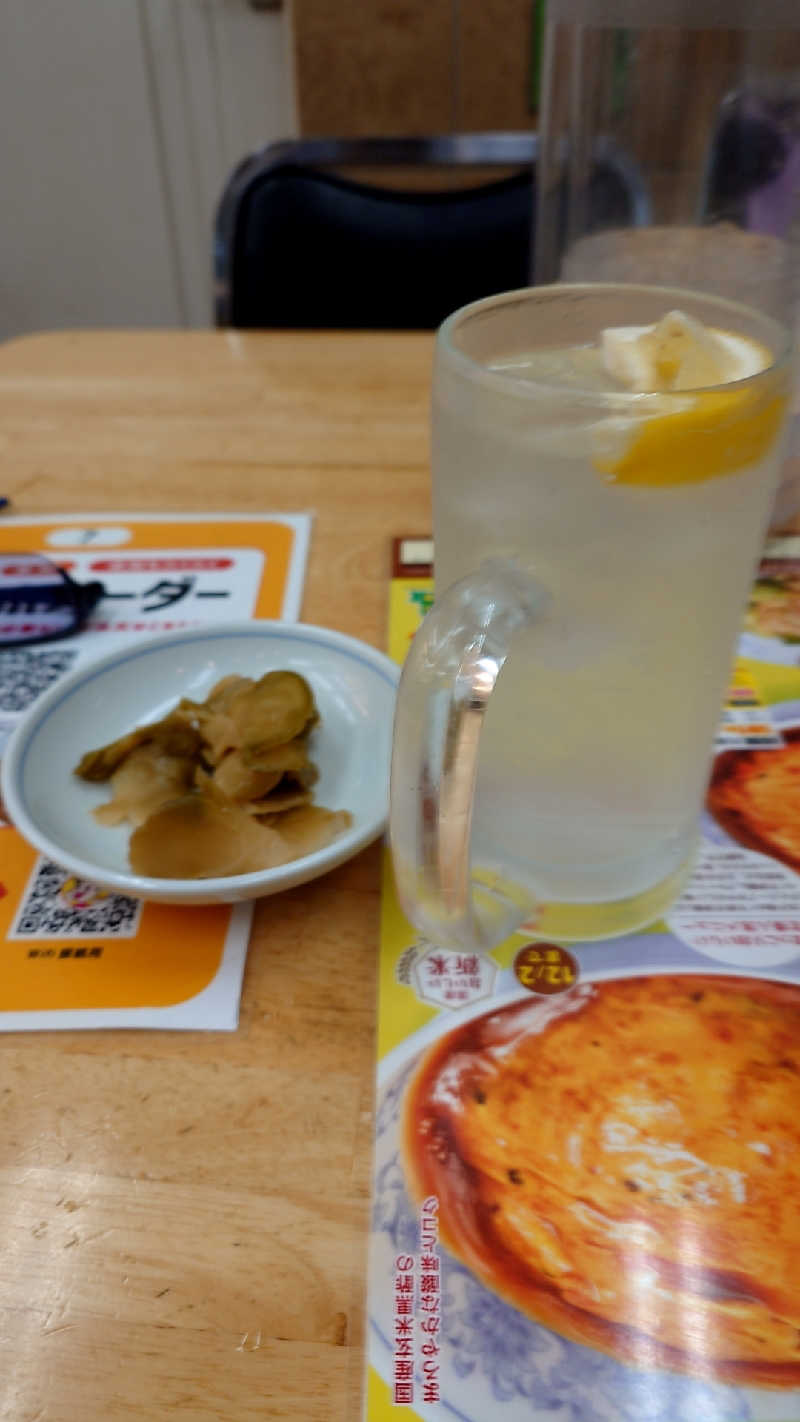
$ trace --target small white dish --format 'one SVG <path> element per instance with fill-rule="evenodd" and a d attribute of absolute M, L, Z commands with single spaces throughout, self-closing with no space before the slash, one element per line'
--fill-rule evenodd
<path fill-rule="evenodd" d="M 111 891 L 143 899 L 182 904 L 233 902 L 269 895 L 313 879 L 344 862 L 381 834 L 387 819 L 393 711 L 399 668 L 387 657 L 366 644 L 338 632 L 305 624 L 253 620 L 153 637 L 101 657 L 63 679 L 39 697 L 12 734 L 2 757 L 2 796 L 9 817 L 21 834 L 46 856 L 79 877 Z M 314 733 L 312 755 L 320 774 L 314 793 L 315 802 L 332 810 L 347 809 L 354 819 L 350 828 L 326 848 L 278 867 L 245 875 L 191 880 L 149 878 L 133 874 L 128 862 L 129 824 L 113 829 L 98 824 L 90 811 L 109 799 L 109 787 L 81 781 L 72 771 L 85 751 L 107 743 L 144 723 L 160 719 L 184 696 L 201 701 L 220 678 L 233 673 L 257 678 L 272 669 L 290 669 L 303 675 L 312 688 L 322 721 Z"/>

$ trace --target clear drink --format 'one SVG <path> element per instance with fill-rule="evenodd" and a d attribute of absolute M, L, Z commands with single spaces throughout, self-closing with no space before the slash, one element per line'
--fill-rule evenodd
<path fill-rule="evenodd" d="M 396 725 L 392 834 L 398 884 L 406 912 L 423 932 L 442 941 L 485 942 L 544 905 L 552 936 L 591 938 L 627 931 L 657 916 L 680 889 L 690 865 L 713 740 L 741 616 L 777 478 L 787 390 L 786 338 L 778 326 L 742 307 L 681 293 L 635 288 L 565 287 L 510 294 L 455 314 L 440 332 L 433 396 L 434 539 L 438 626 L 423 627 L 403 678 Z M 664 394 L 631 394 L 606 374 L 597 341 L 604 327 L 651 325 L 674 307 L 741 338 L 766 368 L 726 386 Z M 479 723 L 466 738 L 457 705 L 466 674 L 453 648 L 473 666 L 477 637 L 507 612 L 506 569 L 525 604 L 494 663 L 501 668 Z M 467 605 L 476 603 L 468 579 L 484 580 L 474 627 L 463 607 L 447 611 L 447 591 L 467 575 Z M 431 813 L 437 777 L 446 794 L 434 832 Z M 502 913 L 486 901 L 485 885 L 501 895 Z M 479 746 L 474 787 L 469 759 Z"/>

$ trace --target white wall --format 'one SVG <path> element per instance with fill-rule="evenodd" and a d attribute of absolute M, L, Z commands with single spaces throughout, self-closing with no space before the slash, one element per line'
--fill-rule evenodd
<path fill-rule="evenodd" d="M 211 320 L 212 215 L 227 174 L 244 154 L 268 141 L 296 132 L 292 74 L 286 15 L 255 12 L 242 0 L 41 0 L 2 0 L 0 23 L 0 189 L 4 195 L 0 255 L 0 339 L 29 330 L 71 326 L 208 324 Z"/>

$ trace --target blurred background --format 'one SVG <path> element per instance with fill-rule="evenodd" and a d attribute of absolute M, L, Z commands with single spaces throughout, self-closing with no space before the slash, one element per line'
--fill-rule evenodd
<path fill-rule="evenodd" d="M 214 214 L 227 179 L 242 158 L 274 140 L 296 137 L 358 137 L 540 130 L 540 103 L 548 103 L 549 135 L 540 163 L 540 221 L 551 236 L 563 230 L 564 165 L 554 157 L 563 130 L 575 155 L 597 134 L 610 134 L 646 178 L 653 224 L 730 220 L 769 234 L 772 215 L 744 211 L 735 185 L 746 175 L 743 155 L 750 154 L 761 185 L 771 173 L 763 119 L 734 112 L 724 133 L 737 135 L 728 160 L 723 151 L 717 208 L 698 211 L 697 200 L 722 104 L 746 73 L 764 70 L 780 87 L 779 136 L 779 168 L 795 214 L 800 214 L 800 0 L 711 0 L 550 0 L 550 10 L 580 11 L 584 24 L 555 30 L 545 67 L 544 0 L 218 0 L 4 0 L 0 15 L 0 176 L 5 197 L 0 264 L 0 339 L 42 328 L 107 326 L 205 326 L 212 323 L 212 241 Z M 618 276 L 619 251 L 594 247 L 560 274 Z M 762 24 L 765 5 L 786 19 L 782 30 L 748 36 L 724 29 L 731 7 Z M 568 175 L 570 242 L 581 235 L 573 165 Z M 719 264 L 716 244 L 697 278 L 706 286 Z M 664 27 L 663 14 L 676 11 L 694 29 Z M 539 280 L 558 276 L 562 252 L 553 253 Z M 679 273 L 687 272 L 686 253 L 672 244 Z M 376 175 L 402 186 L 408 174 Z M 661 248 L 646 259 L 665 270 Z M 463 169 L 447 181 L 463 185 Z M 769 201 L 786 202 L 783 188 Z"/>
<path fill-rule="evenodd" d="M 212 321 L 211 264 L 213 214 L 227 176 L 242 157 L 271 140 L 301 135 L 391 135 L 535 127 L 536 0 L 298 0 L 87 0 L 4 0 L 0 22 L 0 179 L 5 197 L 0 266 L 0 338 L 36 329 L 76 326 L 207 325 Z"/>

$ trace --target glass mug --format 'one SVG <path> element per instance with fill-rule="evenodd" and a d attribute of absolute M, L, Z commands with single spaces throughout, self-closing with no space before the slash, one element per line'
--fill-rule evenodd
<path fill-rule="evenodd" d="M 475 949 L 495 945 L 524 923 L 566 940 L 616 936 L 657 919 L 681 890 L 691 869 L 713 742 L 742 615 L 779 473 L 791 378 L 790 335 L 768 316 L 718 297 L 656 287 L 596 284 L 543 286 L 488 298 L 452 314 L 438 332 L 433 384 L 432 447 L 436 597 L 408 652 L 398 693 L 392 762 L 390 834 L 399 901 L 415 929 L 437 944 Z M 648 325 L 673 308 L 767 348 L 768 368 L 725 386 L 657 395 L 611 390 L 580 355 L 609 327 Z"/>
<path fill-rule="evenodd" d="M 547 0 L 542 70 L 533 269 L 535 282 L 629 282 L 679 286 L 745 303 L 788 325 L 800 317 L 800 4 L 792 0 Z M 800 418 L 796 417 L 773 507 L 770 526 L 777 531 L 800 510 Z"/>

